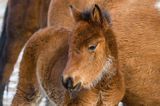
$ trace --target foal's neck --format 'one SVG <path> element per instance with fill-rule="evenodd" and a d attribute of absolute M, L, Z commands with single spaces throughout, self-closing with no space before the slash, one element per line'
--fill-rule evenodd
<path fill-rule="evenodd" d="M 116 75 L 116 74 L 120 72 L 119 71 L 118 56 L 118 52 L 116 39 L 112 30 L 110 28 L 109 30 L 105 32 L 105 36 L 106 34 L 105 38 L 107 43 L 106 45 L 108 45 L 110 51 L 110 55 L 109 58 L 112 62 L 112 63 L 109 70 L 106 74 L 105 76 L 109 79 Z"/>
<path fill-rule="evenodd" d="M 113 32 L 110 28 L 109 30 L 105 32 L 106 37 L 105 35 L 106 42 L 109 44 L 107 44 L 111 53 L 111 56 L 114 57 L 115 60 L 118 60 L 118 51 L 117 46 L 116 37 L 115 37 Z"/>

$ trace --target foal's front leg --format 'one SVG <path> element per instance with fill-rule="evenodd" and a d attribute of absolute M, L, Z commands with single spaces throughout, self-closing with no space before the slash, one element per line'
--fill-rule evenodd
<path fill-rule="evenodd" d="M 101 97 L 102 103 L 103 105 L 101 106 L 118 106 L 118 104 L 123 98 L 125 91 L 124 79 L 123 78 L 121 73 L 117 73 L 114 77 L 113 75 L 113 78 L 107 80 L 101 83 L 99 87 L 101 88 L 99 88 L 101 91 Z M 104 84 L 105 83 L 107 84 Z"/>

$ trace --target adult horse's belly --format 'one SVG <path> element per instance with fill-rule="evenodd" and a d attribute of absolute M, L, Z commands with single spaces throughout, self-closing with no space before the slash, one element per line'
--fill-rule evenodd
<path fill-rule="evenodd" d="M 131 104 L 144 104 L 148 105 L 159 104 L 160 106 L 160 15 L 156 9 L 154 7 L 154 3 L 156 2 L 149 0 L 142 0 L 138 2 L 133 2 L 137 0 L 133 0 L 132 4 L 129 0 L 126 4 L 122 5 L 111 11 L 112 16 L 113 20 L 113 29 L 115 34 L 117 38 L 118 47 L 119 55 L 120 70 L 124 72 L 125 77 L 126 89 L 125 101 L 126 101 Z"/>

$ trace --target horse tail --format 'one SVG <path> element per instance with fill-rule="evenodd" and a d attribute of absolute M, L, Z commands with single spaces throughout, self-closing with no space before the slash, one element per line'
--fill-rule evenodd
<path fill-rule="evenodd" d="M 5 85 L 2 81 L 3 74 L 4 66 L 6 62 L 5 46 L 7 39 L 7 34 L 6 29 L 7 23 L 8 9 L 8 4 L 5 11 L 4 19 L 3 17 L 3 22 L 2 31 L 0 37 L 0 106 L 4 105 L 2 103 L 3 96 L 3 92 L 5 88 Z"/>

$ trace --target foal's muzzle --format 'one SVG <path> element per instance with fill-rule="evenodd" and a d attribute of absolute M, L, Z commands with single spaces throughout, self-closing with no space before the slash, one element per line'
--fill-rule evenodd
<path fill-rule="evenodd" d="M 70 91 L 78 91 L 79 90 L 81 86 L 81 82 L 76 84 L 75 86 L 73 80 L 71 77 L 69 77 L 65 79 L 62 77 L 62 83 L 65 88 Z"/>

